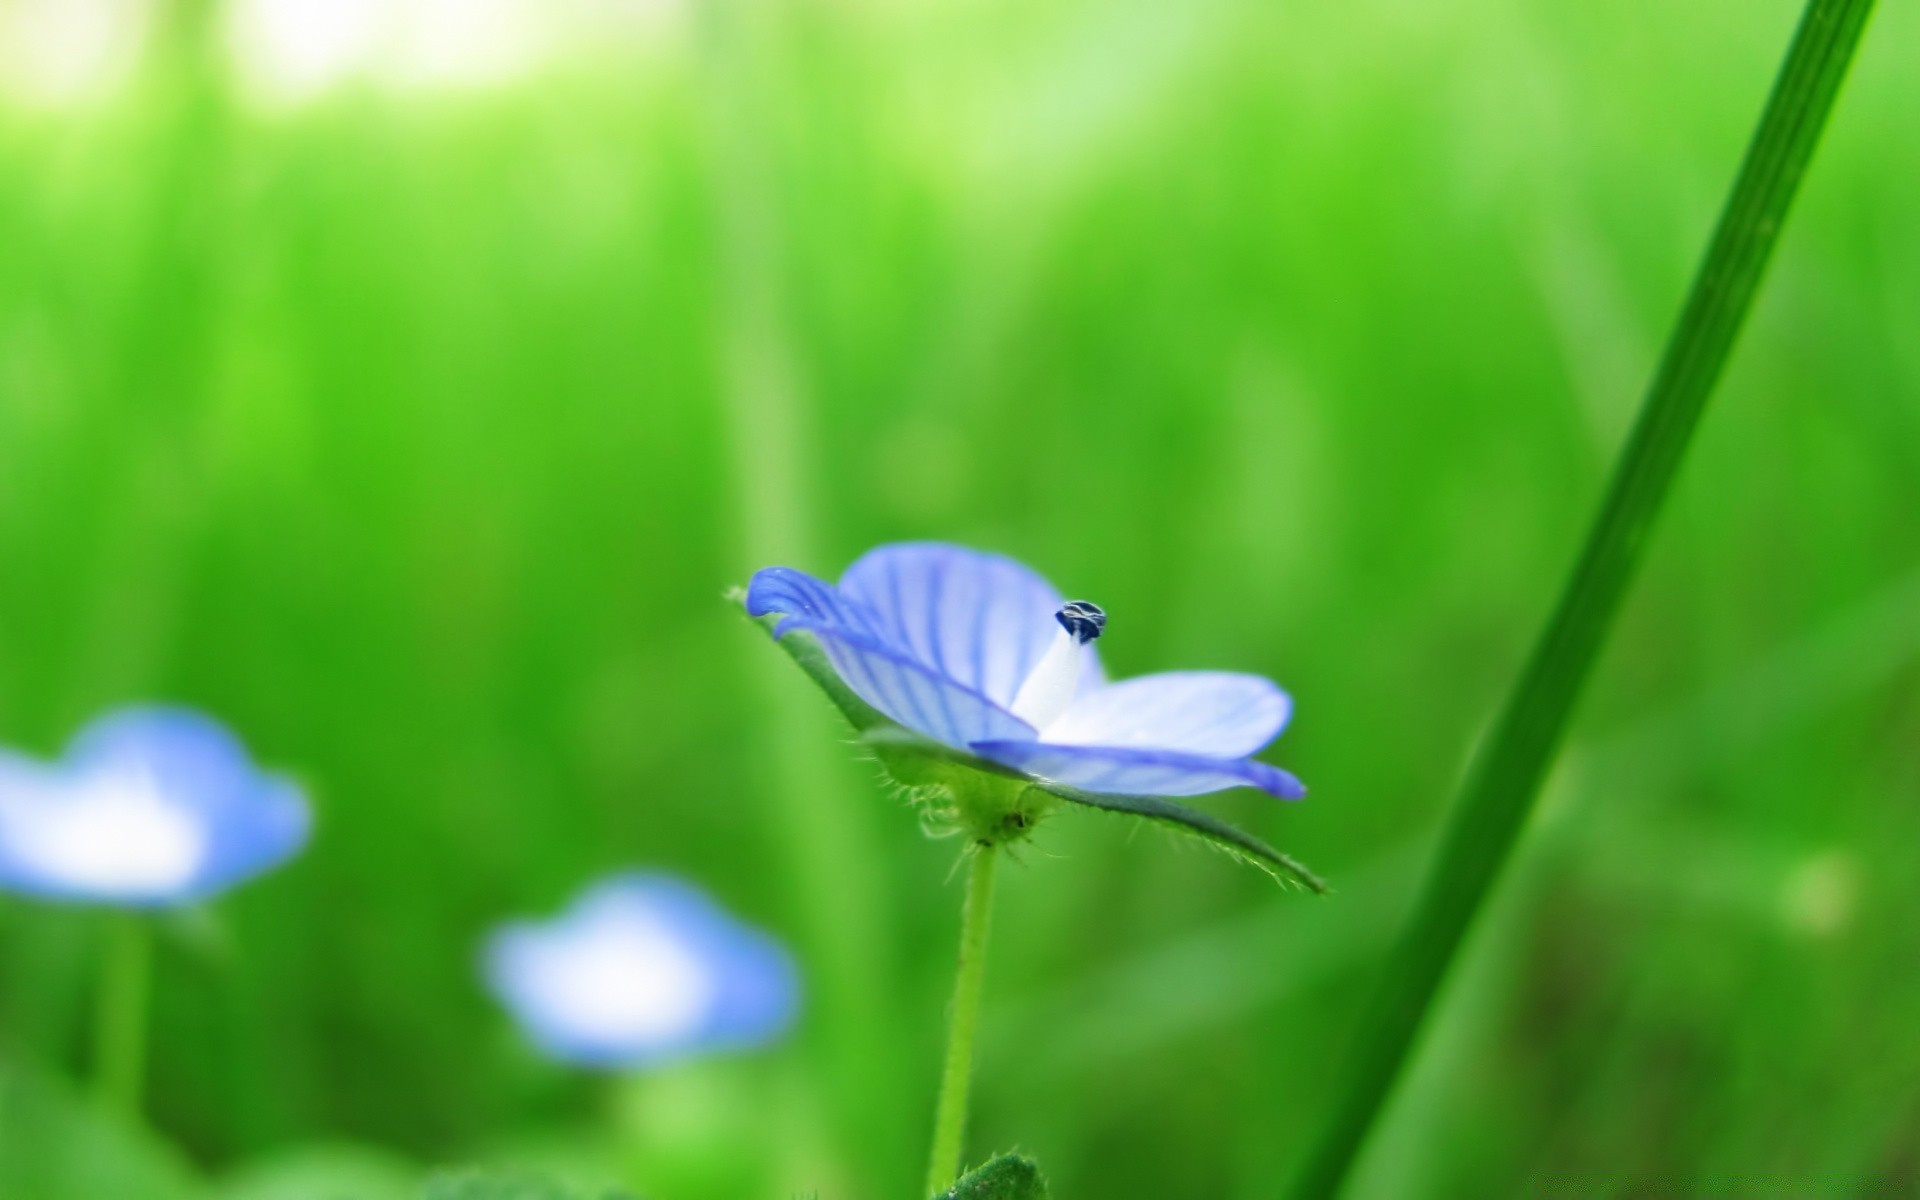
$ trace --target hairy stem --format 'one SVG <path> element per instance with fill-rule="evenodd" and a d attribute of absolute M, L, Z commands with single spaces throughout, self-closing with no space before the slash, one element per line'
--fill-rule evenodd
<path fill-rule="evenodd" d="M 1323 1139 L 1295 1183 L 1294 1196 L 1319 1200 L 1337 1195 L 1391 1092 L 1463 938 L 1515 843 L 1693 433 L 1760 282 L 1765 266 L 1859 40 L 1873 0 L 1809 0 L 1753 138 L 1580 559 L 1463 790 L 1420 899 L 1359 1030 L 1357 1057 Z"/>
<path fill-rule="evenodd" d="M 94 1068 L 96 1097 L 103 1108 L 130 1119 L 138 1117 L 144 1068 L 147 1021 L 147 999 L 151 954 L 151 936 L 142 916 L 131 912 L 114 912 L 108 915 L 96 1014 Z"/>
<path fill-rule="evenodd" d="M 937 1106 L 935 1128 L 925 1191 L 930 1197 L 947 1188 L 958 1177 L 966 1122 L 974 1043 L 981 1003 L 995 861 L 995 847 L 983 841 L 973 849 L 963 913 L 957 975 L 952 1005 L 948 1043 Z"/>

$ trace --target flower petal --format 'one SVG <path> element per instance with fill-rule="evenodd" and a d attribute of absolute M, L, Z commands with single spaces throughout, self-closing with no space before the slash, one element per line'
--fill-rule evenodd
<path fill-rule="evenodd" d="M 216 721 L 191 711 L 163 708 L 122 709 L 90 724 L 75 740 L 63 764 L 43 765 L 12 755 L 0 756 L 0 885 L 37 895 L 145 907 L 201 899 L 281 862 L 305 844 L 310 823 L 306 800 L 292 783 L 256 769 L 242 745 Z"/>
<path fill-rule="evenodd" d="M 1242 786 L 1253 786 L 1285 800 L 1304 796 L 1306 788 L 1290 774 L 1259 760 L 1208 756 L 1177 751 L 1123 747 L 1072 746 L 1020 741 L 980 741 L 970 748 L 985 758 L 1038 777 L 1097 792 L 1171 796 L 1195 795 Z"/>
<path fill-rule="evenodd" d="M 75 894 L 59 870 L 50 868 L 39 851 L 48 838 L 41 832 L 50 824 L 43 815 L 52 812 L 56 820 L 62 815 L 52 808 L 63 801 L 67 784 L 57 770 L 15 753 L 0 751 L 0 887 L 32 895 L 67 898 Z"/>
<path fill-rule="evenodd" d="M 241 742 L 222 723 L 192 710 L 169 707 L 134 707 L 119 710 L 91 723 L 76 736 L 66 759 L 77 776 L 132 775 L 144 777 L 173 804 L 197 816 L 206 840 L 204 857 L 184 893 L 167 901 L 205 897 L 279 864 L 305 846 L 311 827 L 310 809 L 301 790 L 288 779 L 260 771 Z"/>
<path fill-rule="evenodd" d="M 903 543 L 877 547 L 852 564 L 841 578 L 840 593 L 879 616 L 884 637 L 936 671 L 981 694 L 1002 708 L 1010 706 L 1020 687 L 1061 629 L 1054 617 L 1063 603 L 1060 593 L 1035 572 L 1010 558 L 942 543 Z M 1084 649 L 1083 689 L 1103 679 L 1091 644 Z"/>
<path fill-rule="evenodd" d="M 793 568 L 773 567 L 756 571 L 749 584 L 745 604 L 747 612 L 754 618 L 777 614 L 786 618 L 775 626 L 774 637 L 785 633 L 789 622 L 800 620 L 844 628 L 881 643 L 893 642 L 885 623 L 863 603 L 849 598 L 833 585 Z"/>
<path fill-rule="evenodd" d="M 631 871 L 609 879 L 581 895 L 565 913 L 550 921 L 514 921 L 496 930 L 488 942 L 484 967 L 489 985 L 537 1043 L 559 1060 L 587 1066 L 617 1068 L 645 1066 L 725 1047 L 749 1047 L 767 1042 L 789 1027 L 798 1002 L 797 974 L 790 956 L 775 939 L 738 921 L 693 885 L 666 875 Z"/>
<path fill-rule="evenodd" d="M 813 634 L 844 681 L 867 703 L 906 727 L 947 745 L 963 749 L 974 741 L 998 739 L 1032 741 L 1038 732 L 982 695 L 937 672 L 890 645 L 848 628 L 796 616 L 781 621 L 780 634 L 802 631 Z"/>
<path fill-rule="evenodd" d="M 1202 755 L 1238 758 L 1254 753 L 1274 739 L 1287 722 L 1292 706 L 1289 696 L 1269 680 L 1255 675 L 1208 671 L 1184 671 L 1136 677 L 1080 695 L 1040 736 L 1048 744 L 1167 749 Z"/>
<path fill-rule="evenodd" d="M 986 738 L 1030 739 L 1037 736 L 1033 728 L 977 692 L 928 664 L 895 634 L 899 623 L 882 618 L 867 604 L 803 572 L 789 568 L 768 568 L 756 573 L 748 588 L 747 611 L 754 616 L 783 614 L 774 631 L 776 638 L 800 630 L 816 638 L 839 676 L 862 699 L 894 721 L 945 744 L 964 749 L 970 741 Z"/>

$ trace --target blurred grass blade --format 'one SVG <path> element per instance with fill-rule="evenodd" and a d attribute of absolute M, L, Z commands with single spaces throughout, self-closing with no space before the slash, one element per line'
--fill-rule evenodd
<path fill-rule="evenodd" d="M 142 1200 L 202 1200 L 207 1195 L 204 1182 L 180 1152 L 146 1130 L 84 1102 L 61 1080 L 27 1068 L 13 1054 L 0 1068 L 0 1195 L 8 1198 L 97 1197 L 138 1197 Z"/>
<path fill-rule="evenodd" d="M 1511 851 L 1682 458 L 1754 295 L 1778 233 L 1831 109 L 1872 7 L 1872 0 L 1809 0 L 1724 210 L 1576 569 L 1462 792 L 1427 884 L 1358 1035 L 1355 1061 L 1326 1133 L 1294 1185 L 1295 1196 L 1316 1199 L 1337 1195 L 1393 1087 L 1428 1010 L 1474 916 Z"/>
<path fill-rule="evenodd" d="M 543 1175 L 512 1169 L 501 1170 L 471 1169 L 436 1174 L 425 1183 L 420 1200 L 632 1200 L 621 1192 L 595 1193 L 591 1196 Z"/>

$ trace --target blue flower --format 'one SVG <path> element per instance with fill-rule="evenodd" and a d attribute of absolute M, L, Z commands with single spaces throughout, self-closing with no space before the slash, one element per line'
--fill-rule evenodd
<path fill-rule="evenodd" d="M 749 1047 L 771 1041 L 791 1023 L 797 1006 L 797 973 L 786 951 L 769 936 L 735 920 L 693 885 L 664 875 L 634 872 L 616 876 L 585 891 L 564 914 L 547 923 L 513 922 L 496 931 L 486 950 L 485 973 L 490 987 L 540 1047 L 557 1059 L 587 1067 L 615 1068 L 646 1066 L 718 1049 Z"/>
<path fill-rule="evenodd" d="M 1036 780 L 1102 794 L 1188 796 L 1246 785 L 1292 800 L 1306 791 L 1293 775 L 1251 757 L 1275 738 L 1290 717 L 1291 699 L 1274 684 L 1259 676 L 1219 671 L 1171 671 L 1108 684 L 1093 645 L 1105 627 L 1105 613 L 1086 601 L 1067 602 L 1048 582 L 1012 559 L 945 544 L 911 543 L 881 546 L 855 561 L 836 586 L 785 566 L 761 570 L 753 577 L 744 601 L 751 616 L 777 616 L 776 638 L 803 632 L 816 640 L 842 683 L 880 714 L 933 742 Z"/>
<path fill-rule="evenodd" d="M 234 736 L 210 717 L 178 708 L 127 708 L 106 715 L 79 732 L 59 763 L 50 764 L 0 750 L 0 887 L 37 896 L 131 907 L 155 907 L 203 899 L 281 863 L 305 845 L 311 823 L 307 804 L 296 784 L 259 770 Z"/>

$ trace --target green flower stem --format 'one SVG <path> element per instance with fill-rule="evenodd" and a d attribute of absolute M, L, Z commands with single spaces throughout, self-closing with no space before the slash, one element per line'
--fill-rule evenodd
<path fill-rule="evenodd" d="M 147 1002 L 151 961 L 151 934 L 144 919 L 137 913 L 117 911 L 108 915 L 96 1016 L 94 1069 L 97 1100 L 104 1109 L 130 1119 L 137 1119 L 140 1106 L 147 1026 Z"/>
<path fill-rule="evenodd" d="M 930 1197 L 948 1188 L 958 1176 L 966 1122 L 975 1035 L 981 1005 L 996 853 L 992 844 L 982 842 L 973 849 L 963 912 L 957 976 L 951 1010 L 949 1037 L 937 1107 L 934 1135 L 925 1191 Z"/>
<path fill-rule="evenodd" d="M 1577 567 L 1456 804 L 1422 895 L 1359 1030 L 1357 1056 L 1322 1141 L 1295 1182 L 1294 1195 L 1311 1200 L 1337 1195 L 1389 1096 L 1464 936 L 1516 842 L 1575 703 L 1606 636 L 1651 528 L 1745 316 L 1872 8 L 1872 0 L 1809 0 L 1754 136 Z"/>

